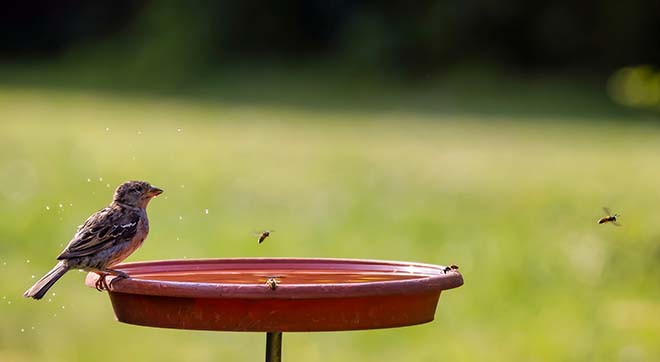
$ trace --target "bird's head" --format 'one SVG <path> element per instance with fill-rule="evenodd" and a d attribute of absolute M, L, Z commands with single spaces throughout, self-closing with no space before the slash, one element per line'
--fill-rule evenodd
<path fill-rule="evenodd" d="M 141 181 L 127 181 L 120 185 L 115 191 L 113 198 L 113 202 L 133 207 L 146 208 L 149 202 L 152 198 L 161 194 L 163 190 L 151 185 L 147 182 Z"/>

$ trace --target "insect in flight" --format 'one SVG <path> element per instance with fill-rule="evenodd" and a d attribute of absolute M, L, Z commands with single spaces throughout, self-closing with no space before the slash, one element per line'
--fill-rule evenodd
<path fill-rule="evenodd" d="M 267 238 L 269 237 L 271 232 L 273 232 L 273 230 L 264 230 L 263 232 L 257 233 L 255 234 L 258 235 L 259 235 L 258 242 L 260 244 Z"/>
<path fill-rule="evenodd" d="M 619 224 L 617 220 L 620 216 L 619 214 L 612 214 L 609 208 L 605 207 L 603 207 L 603 209 L 606 214 L 607 215 L 603 217 L 598 220 L 598 224 L 610 223 L 617 226 L 621 226 L 621 224 Z"/>

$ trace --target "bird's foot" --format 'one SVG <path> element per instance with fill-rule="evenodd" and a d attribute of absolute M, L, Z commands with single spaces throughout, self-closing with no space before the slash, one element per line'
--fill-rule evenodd
<path fill-rule="evenodd" d="M 96 290 L 100 292 L 101 292 L 108 289 L 108 285 L 105 278 L 106 278 L 108 274 L 106 273 L 98 273 L 99 277 L 96 282 L 95 285 Z"/>
<path fill-rule="evenodd" d="M 99 276 L 95 284 L 96 289 L 100 292 L 105 290 L 109 290 L 114 283 L 117 279 L 127 279 L 131 277 L 128 274 L 118 270 L 108 269 L 103 272 L 97 272 Z M 109 284 L 106 279 L 108 275 L 116 276 L 109 281 Z"/>
<path fill-rule="evenodd" d="M 113 271 L 116 273 L 114 278 L 110 281 L 109 286 L 112 286 L 115 282 L 116 280 L 121 279 L 127 279 L 131 277 L 127 274 L 127 273 L 119 271 Z"/>

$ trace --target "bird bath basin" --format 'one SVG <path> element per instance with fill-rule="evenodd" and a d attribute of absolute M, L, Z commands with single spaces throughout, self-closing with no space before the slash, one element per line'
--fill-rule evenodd
<path fill-rule="evenodd" d="M 462 275 L 453 269 L 427 264 L 370 260 L 286 258 L 238 258 L 227 259 L 171 260 L 120 264 L 114 267 L 129 274 L 131 278 L 112 281 L 108 276 L 109 294 L 117 320 L 125 323 L 156 327 L 202 330 L 267 332 L 267 361 L 279 361 L 281 346 L 281 332 L 335 331 L 398 327 L 425 323 L 433 320 L 438 299 L 442 290 L 455 288 L 463 284 Z M 90 272 L 86 279 L 87 286 L 94 287 L 99 275 Z"/>

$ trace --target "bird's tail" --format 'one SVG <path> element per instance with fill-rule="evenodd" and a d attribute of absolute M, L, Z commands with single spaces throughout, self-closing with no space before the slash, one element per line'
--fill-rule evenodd
<path fill-rule="evenodd" d="M 60 261 L 55 267 L 40 279 L 29 289 L 24 293 L 24 297 L 33 298 L 37 300 L 41 299 L 47 292 L 69 269 L 68 265 L 64 262 Z"/>

